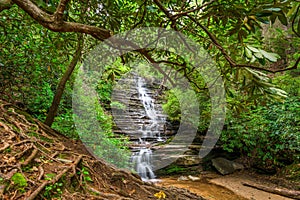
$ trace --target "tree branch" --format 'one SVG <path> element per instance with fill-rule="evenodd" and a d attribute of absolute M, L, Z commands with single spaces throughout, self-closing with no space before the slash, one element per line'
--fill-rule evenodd
<path fill-rule="evenodd" d="M 297 15 L 298 17 L 299 8 L 300 10 L 300 5 L 298 5 L 296 12 L 292 20 L 292 29 L 295 34 L 299 37 L 300 37 L 300 33 L 298 33 L 295 29 L 294 25 L 296 20 Z"/>
<path fill-rule="evenodd" d="M 172 16 L 175 20 L 176 19 L 189 13 L 194 12 L 200 10 L 209 5 L 213 3 L 214 2 L 216 1 L 214 0 L 209 1 L 211 2 L 206 3 L 199 7 L 197 7 L 193 9 L 188 10 L 183 12 L 181 12 Z"/>
<path fill-rule="evenodd" d="M 297 69 L 298 63 L 299 65 L 300 58 L 298 58 L 298 59 L 294 65 L 292 67 L 283 69 L 275 70 L 268 69 L 255 66 L 251 65 L 242 64 L 238 64 L 234 61 L 232 59 L 228 54 L 226 51 L 218 41 L 216 37 L 208 30 L 208 28 L 203 25 L 196 20 L 196 19 L 189 15 L 185 15 L 188 17 L 196 24 L 202 29 L 204 30 L 204 31 L 209 37 L 214 44 L 221 52 L 230 65 L 230 66 L 235 67 L 240 67 L 249 68 L 257 70 L 262 71 L 273 73 L 281 72 L 290 70 Z"/>
<path fill-rule="evenodd" d="M 161 11 L 163 11 L 168 18 L 171 19 L 172 22 L 174 20 L 172 15 L 162 4 L 159 0 L 154 0 L 154 3 L 159 7 Z"/>
<path fill-rule="evenodd" d="M 176 20 L 180 17 L 185 16 L 189 18 L 205 32 L 209 37 L 214 44 L 221 52 L 231 67 L 242 67 L 254 69 L 256 70 L 274 73 L 291 70 L 296 69 L 299 63 L 300 57 L 293 66 L 289 68 L 274 70 L 263 68 L 251 65 L 242 64 L 238 64 L 230 57 L 226 51 L 218 41 L 216 37 L 209 31 L 207 27 L 206 27 L 200 23 L 193 17 L 189 15 L 188 14 L 188 13 L 193 12 L 193 10 L 191 10 L 174 15 L 171 14 L 163 5 L 159 0 L 154 0 L 154 2 L 159 8 L 162 12 L 164 12 L 167 17 L 171 20 L 172 24 L 175 24 Z M 213 0 L 205 4 L 198 8 L 204 7 L 214 2 L 216 0 Z M 198 9 L 194 9 L 194 11 L 197 10 Z"/>
<path fill-rule="evenodd" d="M 62 21 L 63 19 L 63 15 L 67 5 L 69 1 L 70 0 L 61 0 L 57 8 L 55 14 L 54 12 L 54 16 L 55 16 L 57 21 Z"/>
<path fill-rule="evenodd" d="M 72 32 L 85 33 L 90 35 L 97 39 L 102 41 L 108 38 L 112 35 L 109 30 L 93 26 L 72 22 L 66 22 L 62 20 L 59 20 L 61 13 L 65 8 L 66 4 L 69 0 L 61 0 L 61 1 L 54 15 L 51 15 L 47 13 L 42 10 L 31 1 L 29 0 L 13 0 L 14 4 L 15 3 L 26 12 L 34 19 L 39 23 L 45 27 L 55 32 Z"/>

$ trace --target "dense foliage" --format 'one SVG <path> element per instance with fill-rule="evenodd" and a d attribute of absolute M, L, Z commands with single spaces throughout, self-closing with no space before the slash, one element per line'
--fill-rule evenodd
<path fill-rule="evenodd" d="M 202 46 L 216 63 L 225 84 L 228 115 L 225 128 L 220 139 L 225 150 L 237 151 L 252 158 L 254 163 L 266 163 L 267 165 L 278 166 L 292 162 L 299 162 L 299 104 L 299 59 L 300 34 L 299 1 L 289 0 L 246 0 L 214 0 L 210 1 L 204 0 L 181 1 L 173 0 L 134 1 L 124 0 L 104 1 L 60 0 L 9 0 L 0 2 L 0 70 L 0 90 L 1 98 L 24 107 L 41 120 L 45 120 L 58 88 L 60 80 L 68 69 L 76 51 L 76 46 L 79 41 L 79 33 L 83 33 L 84 46 L 81 51 L 82 55 L 77 65 L 99 42 L 119 33 L 141 27 L 162 27 L 179 31 Z M 99 100 L 96 108 L 98 120 L 101 124 L 101 129 L 87 129 L 87 133 L 92 131 L 97 135 L 106 134 L 102 144 L 97 147 L 97 155 L 105 157 L 111 154 L 119 155 L 119 152 L 107 152 L 107 145 L 115 145 L 121 152 L 125 149 L 126 139 L 117 140 L 112 132 L 113 122 L 109 111 L 111 106 L 123 107 L 110 99 L 112 89 L 118 79 L 132 68 L 129 63 L 137 58 L 158 64 L 164 64 L 161 68 L 170 77 L 175 77 L 180 74 L 188 79 L 198 98 L 200 113 L 199 132 L 205 132 L 209 124 L 211 107 L 206 83 L 190 62 L 174 53 L 155 49 L 144 49 L 124 54 L 110 66 L 105 66 L 101 79 L 95 86 Z M 76 68 L 65 87 L 54 122 L 52 126 L 66 135 L 76 138 L 82 133 L 77 133 L 73 121 L 76 116 L 72 110 L 71 98 L 74 78 L 78 72 Z M 170 90 L 164 93 L 164 110 L 168 113 L 171 120 L 178 121 L 181 117 L 178 97 L 186 95 Z M 159 74 L 144 70 L 145 75 L 163 79 L 167 79 L 166 75 Z M 94 126 L 85 120 L 86 127 Z M 171 67 L 175 72 L 168 71 Z"/>

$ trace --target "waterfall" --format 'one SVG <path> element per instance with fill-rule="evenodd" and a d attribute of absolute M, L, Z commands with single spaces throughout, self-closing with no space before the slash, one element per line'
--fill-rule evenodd
<path fill-rule="evenodd" d="M 139 152 L 135 152 L 133 155 L 132 161 L 134 165 L 134 167 L 137 173 L 141 176 L 142 180 L 147 180 L 156 178 L 155 177 L 155 175 L 153 171 L 152 170 L 151 161 L 152 153 L 151 149 L 147 148 L 141 148 Z"/>
<path fill-rule="evenodd" d="M 145 119 L 139 131 L 142 133 L 138 143 L 142 146 L 137 152 L 133 153 L 132 160 L 134 168 L 139 175 L 141 176 L 142 180 L 147 180 L 156 178 L 154 174 L 151 161 L 152 161 L 151 156 L 152 158 L 152 152 L 151 148 L 142 147 L 143 145 L 150 144 L 145 140 L 148 139 L 153 143 L 158 142 L 162 142 L 165 140 L 161 137 L 161 133 L 164 128 L 165 123 L 166 119 L 162 115 L 156 108 L 155 101 L 151 96 L 149 90 L 145 86 L 146 84 L 143 78 L 137 76 L 137 86 L 138 96 L 143 106 L 145 112 L 145 116 L 149 119 Z"/>

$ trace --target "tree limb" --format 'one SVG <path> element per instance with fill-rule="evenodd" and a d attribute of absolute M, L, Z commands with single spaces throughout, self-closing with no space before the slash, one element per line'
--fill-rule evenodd
<path fill-rule="evenodd" d="M 159 0 L 154 0 L 155 4 L 158 6 L 161 11 L 165 13 L 165 15 L 169 18 L 173 25 L 179 17 L 181 17 L 185 16 L 189 18 L 207 34 L 215 46 L 220 50 L 222 54 L 230 65 L 232 67 L 236 67 L 249 68 L 257 70 L 262 71 L 273 73 L 281 72 L 290 70 L 297 69 L 298 63 L 299 65 L 300 57 L 293 66 L 288 68 L 276 70 L 274 70 L 258 67 L 253 65 L 239 64 L 234 61 L 228 54 L 226 51 L 218 41 L 216 37 L 209 31 L 207 27 L 206 27 L 200 23 L 193 17 L 189 15 L 188 16 L 189 11 L 180 13 L 175 15 L 172 15 L 163 5 Z M 214 0 L 213 0 L 202 6 L 206 6 L 214 2 Z"/>
<path fill-rule="evenodd" d="M 208 30 L 208 28 L 203 25 L 196 20 L 196 19 L 189 15 L 185 15 L 188 17 L 202 29 L 204 30 L 204 31 L 209 37 L 214 44 L 221 52 L 229 64 L 233 67 L 238 67 L 249 68 L 257 70 L 262 71 L 273 73 L 281 72 L 290 70 L 297 69 L 298 63 L 299 65 L 300 58 L 298 58 L 298 59 L 294 65 L 292 67 L 283 69 L 275 70 L 268 69 L 255 66 L 254 65 L 238 64 L 230 57 L 226 51 L 218 41 L 216 37 Z"/>
<path fill-rule="evenodd" d="M 112 35 L 109 30 L 104 29 L 99 27 L 92 26 L 84 24 L 72 22 L 67 22 L 62 20 L 61 13 L 65 8 L 66 4 L 69 0 L 62 0 L 53 16 L 47 13 L 42 10 L 30 0 L 13 0 L 14 4 L 15 3 L 26 12 L 35 20 L 46 28 L 51 30 L 55 32 L 72 32 L 85 33 L 90 35 L 97 39 L 102 41 L 108 38 Z"/>
<path fill-rule="evenodd" d="M 54 16 L 55 16 L 57 21 L 59 21 L 63 20 L 63 15 L 67 5 L 69 1 L 70 0 L 62 0 L 60 1 L 55 13 L 54 12 Z"/>
<path fill-rule="evenodd" d="M 194 12 L 200 10 L 216 1 L 217 0 L 211 0 L 210 2 L 206 3 L 201 6 L 197 7 L 193 9 L 188 10 L 183 12 L 178 13 L 172 16 L 172 17 L 176 19 L 189 13 Z"/>

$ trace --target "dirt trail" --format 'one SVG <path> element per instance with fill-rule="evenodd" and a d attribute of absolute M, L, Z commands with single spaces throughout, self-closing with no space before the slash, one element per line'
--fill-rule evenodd
<path fill-rule="evenodd" d="M 222 177 L 210 180 L 210 183 L 216 184 L 217 185 L 222 186 L 232 191 L 236 194 L 252 200 L 291 200 L 291 198 L 289 198 L 274 194 L 266 192 L 260 190 L 245 186 L 241 183 L 257 183 L 257 180 L 247 175 L 239 174 L 231 174 L 233 175 L 229 175 Z M 270 183 L 266 183 L 264 184 L 268 184 Z"/>
<path fill-rule="evenodd" d="M 178 181 L 177 178 L 179 177 L 174 177 L 162 178 L 158 185 L 167 186 L 172 186 L 186 189 L 194 193 L 203 197 L 208 200 L 292 200 L 289 198 L 274 194 L 266 192 L 260 190 L 245 186 L 241 183 L 253 183 L 262 182 L 252 177 L 247 174 L 240 173 L 236 173 L 231 175 L 223 176 L 215 174 L 208 174 L 200 176 L 200 180 L 196 181 Z M 265 184 L 272 187 L 271 183 L 266 182 Z"/>

